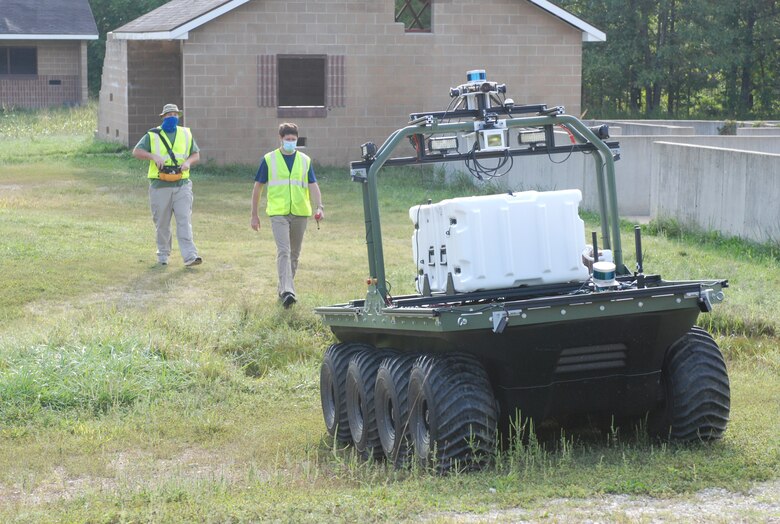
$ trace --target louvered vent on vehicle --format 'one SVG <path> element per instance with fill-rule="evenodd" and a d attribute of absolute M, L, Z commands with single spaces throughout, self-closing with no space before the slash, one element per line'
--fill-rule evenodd
<path fill-rule="evenodd" d="M 555 371 L 556 374 L 620 369 L 626 367 L 627 353 L 627 347 L 623 344 L 609 344 L 605 345 L 585 346 L 579 347 L 565 348 L 560 353 Z"/>

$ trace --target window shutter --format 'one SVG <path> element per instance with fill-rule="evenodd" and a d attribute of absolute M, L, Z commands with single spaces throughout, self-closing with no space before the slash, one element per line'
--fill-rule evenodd
<path fill-rule="evenodd" d="M 326 103 L 331 107 L 345 107 L 345 55 L 330 55 L 328 57 L 327 76 L 328 95 Z"/>
<path fill-rule="evenodd" d="M 277 68 L 276 55 L 258 55 L 257 60 L 258 107 L 277 107 Z"/>
<path fill-rule="evenodd" d="M 277 55 L 257 55 L 257 107 L 278 107 L 278 95 L 277 91 L 278 79 Z M 328 55 L 327 59 L 326 72 L 326 105 L 330 107 L 346 107 L 346 87 L 345 82 L 346 76 L 345 55 Z"/>

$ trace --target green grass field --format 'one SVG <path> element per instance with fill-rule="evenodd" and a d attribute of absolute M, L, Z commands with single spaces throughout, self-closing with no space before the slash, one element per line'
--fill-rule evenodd
<path fill-rule="evenodd" d="M 319 404 L 319 362 L 332 337 L 311 309 L 364 296 L 367 270 L 360 187 L 349 181 L 348 169 L 317 169 L 328 214 L 320 229 L 309 226 L 296 283 L 301 301 L 288 312 L 276 303 L 275 249 L 267 220 L 258 234 L 249 228 L 249 205 L 255 166 L 198 166 L 193 172 L 195 200 L 192 226 L 204 265 L 185 270 L 175 248 L 168 268 L 157 267 L 144 165 L 116 146 L 94 142 L 95 106 L 71 110 L 0 112 L 0 522 L 241 522 L 245 521 L 352 522 L 458 521 L 468 515 L 487 520 L 488 511 L 521 508 L 542 513 L 552 499 L 618 494 L 684 498 L 709 487 L 744 492 L 759 481 L 780 479 L 780 307 L 773 297 L 780 288 L 779 246 L 749 244 L 711 235 L 690 235 L 671 224 L 652 224 L 643 238 L 646 270 L 669 278 L 729 278 L 726 301 L 699 323 L 714 333 L 727 358 L 732 388 L 731 422 L 723 440 L 709 445 L 662 445 L 635 434 L 590 431 L 562 435 L 551 443 L 532 440 L 496 453 L 495 465 L 481 472 L 440 477 L 423 470 L 395 471 L 386 465 L 361 463 L 349 449 L 336 449 L 326 437 Z M 413 291 L 409 209 L 414 203 L 462 194 L 462 186 L 445 188 L 431 172 L 407 170 L 388 173 L 381 182 L 387 275 L 395 295 Z M 620 512 L 604 517 L 611 521 L 632 521 Z M 578 520 L 571 516 L 548 515 L 552 521 Z M 624 244 L 631 246 L 632 231 L 626 226 Z"/>

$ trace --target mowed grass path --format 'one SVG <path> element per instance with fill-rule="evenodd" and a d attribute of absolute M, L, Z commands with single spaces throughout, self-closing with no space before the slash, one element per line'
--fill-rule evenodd
<path fill-rule="evenodd" d="M 16 114 L 13 129 L 5 113 L 0 120 L 0 521 L 28 522 L 418 521 L 422 516 L 442 523 L 505 508 L 522 508 L 541 519 L 551 498 L 619 494 L 685 497 L 707 487 L 748 490 L 753 482 L 780 478 L 780 353 L 778 345 L 780 274 L 776 249 L 713 238 L 645 235 L 646 269 L 669 278 L 729 277 L 726 302 L 701 322 L 714 331 L 727 356 L 732 384 L 732 419 L 724 441 L 708 445 L 666 446 L 626 433 L 586 431 L 541 444 L 533 440 L 498 454 L 495 466 L 483 472 L 439 478 L 425 471 L 395 471 L 382 464 L 363 464 L 348 450 L 335 449 L 326 437 L 319 407 L 318 361 L 333 337 L 312 312 L 312 307 L 362 297 L 367 269 L 360 186 L 349 181 L 347 169 L 318 169 L 328 215 L 319 230 L 309 225 L 297 281 L 301 301 L 291 312 L 279 308 L 275 295 L 275 250 L 267 221 L 259 234 L 249 229 L 249 206 L 254 166 L 200 166 L 194 170 L 194 233 L 205 264 L 186 270 L 176 255 L 166 269 L 156 266 L 153 226 L 149 215 L 145 166 L 113 146 L 91 142 L 88 131 L 93 113 L 79 112 Z M 444 188 L 432 173 L 388 171 L 381 184 L 388 279 L 395 294 L 412 291 L 409 206 L 462 193 L 462 187 Z M 55 125 L 70 117 L 87 123 Z M 576 521 L 576 512 L 553 518 Z M 37 154 L 35 138 L 41 136 L 43 153 Z M 759 508 L 750 518 L 766 518 Z M 609 520 L 626 518 L 618 511 Z"/>

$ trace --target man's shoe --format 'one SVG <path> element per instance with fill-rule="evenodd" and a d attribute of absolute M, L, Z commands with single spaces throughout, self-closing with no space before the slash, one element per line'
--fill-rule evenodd
<path fill-rule="evenodd" d="M 291 293 L 288 292 L 283 295 L 282 300 L 282 304 L 285 309 L 289 309 L 292 305 L 296 303 L 296 301 L 295 296 Z"/>
<path fill-rule="evenodd" d="M 202 263 L 202 259 L 200 256 L 196 256 L 196 257 L 188 261 L 186 261 L 184 265 L 188 267 L 196 266 L 201 264 Z"/>
<path fill-rule="evenodd" d="M 159 259 L 158 260 L 158 264 L 162 266 L 164 266 L 168 265 L 168 260 L 166 259 L 161 259 L 163 258 Z"/>

